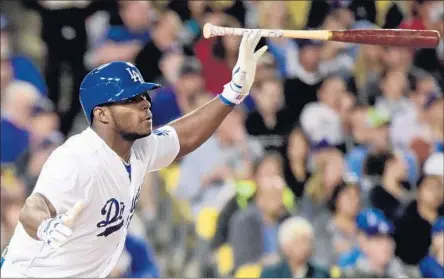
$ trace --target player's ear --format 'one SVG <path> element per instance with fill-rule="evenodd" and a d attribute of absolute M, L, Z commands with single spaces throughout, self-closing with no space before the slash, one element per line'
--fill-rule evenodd
<path fill-rule="evenodd" d="M 109 109 L 108 108 L 104 106 L 102 106 L 94 108 L 93 113 L 94 122 L 95 121 L 100 122 L 106 124 L 110 123 L 111 118 Z"/>

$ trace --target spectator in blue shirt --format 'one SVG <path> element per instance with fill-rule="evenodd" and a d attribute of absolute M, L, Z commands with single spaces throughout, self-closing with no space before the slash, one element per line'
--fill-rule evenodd
<path fill-rule="evenodd" d="M 423 277 L 428 278 L 444 278 L 444 216 L 442 216 L 433 224 L 432 229 L 432 242 L 430 252 L 427 256 L 423 258 L 419 264 L 420 270 Z"/>
<path fill-rule="evenodd" d="M 47 87 L 44 79 L 40 72 L 28 56 L 12 53 L 10 42 L 10 35 L 8 22 L 5 16 L 1 15 L 0 19 L 1 27 L 1 84 L 2 91 L 12 80 L 19 80 L 28 82 L 35 86 L 38 89 L 39 93 L 45 96 L 47 95 Z"/>
<path fill-rule="evenodd" d="M 139 53 L 143 46 L 151 40 L 151 36 L 150 32 L 152 25 L 155 11 L 153 10 L 151 2 L 147 1 L 119 1 L 119 13 L 121 20 L 122 18 L 123 25 L 110 25 L 103 39 L 103 41 L 98 48 L 90 52 L 86 56 L 86 64 L 91 68 L 116 60 L 121 60 L 130 62 L 134 62 L 135 57 Z"/>
<path fill-rule="evenodd" d="M 2 97 L 1 135 L 1 164 L 13 164 L 20 154 L 28 148 L 30 139 L 29 130 L 33 113 L 35 108 L 38 103 L 40 96 L 38 89 L 31 84 L 23 81 L 14 81 L 8 85 Z"/>
<path fill-rule="evenodd" d="M 156 261 L 153 249 L 149 243 L 143 239 L 134 235 L 128 234 L 125 243 L 125 250 L 130 254 L 131 258 L 131 263 L 128 271 L 122 275 L 125 277 L 132 278 L 156 278 L 160 277 L 160 271 Z"/>
<path fill-rule="evenodd" d="M 380 210 L 372 208 L 361 210 L 356 219 L 357 225 L 359 230 L 358 245 L 355 249 L 339 259 L 339 267 L 341 271 L 341 277 L 390 277 L 394 278 L 405 277 L 416 277 L 415 270 L 409 271 L 403 263 L 398 258 L 394 256 L 395 244 L 392 235 L 394 231 L 394 226 L 392 222 L 388 220 Z"/>
<path fill-rule="evenodd" d="M 369 154 L 382 154 L 390 151 L 392 147 L 389 133 L 391 122 L 390 118 L 382 112 L 372 109 L 368 109 L 367 114 L 367 122 L 369 127 L 372 131 L 369 136 L 368 140 L 364 143 L 354 148 L 346 154 L 347 171 L 360 178 L 362 178 L 366 175 L 364 166 Z M 417 179 L 419 175 L 419 170 L 417 160 L 413 153 L 408 150 L 395 150 L 401 153 L 407 165 L 408 178 L 409 182 L 413 184 Z"/>
<path fill-rule="evenodd" d="M 154 251 L 150 243 L 143 238 L 132 233 L 129 233 L 126 238 L 123 252 L 115 268 L 111 271 L 110 277 L 139 278 L 160 278 L 160 270 L 155 258 Z"/>
<path fill-rule="evenodd" d="M 154 116 L 153 119 L 153 126 L 156 127 L 167 124 L 169 122 L 180 117 L 188 112 L 192 110 L 196 95 L 204 93 L 204 81 L 201 75 L 201 66 L 197 59 L 182 57 L 182 63 L 178 70 L 172 69 L 177 77 L 171 80 L 171 86 L 163 87 L 157 90 L 155 94 L 152 97 L 152 107 L 151 109 Z M 174 53 L 170 55 L 179 55 Z"/>

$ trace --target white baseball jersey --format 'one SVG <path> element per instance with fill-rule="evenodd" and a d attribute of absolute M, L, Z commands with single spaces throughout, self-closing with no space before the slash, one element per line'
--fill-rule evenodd
<path fill-rule="evenodd" d="M 135 141 L 131 151 L 131 180 L 120 157 L 90 128 L 72 137 L 52 153 L 43 168 L 33 193 L 41 193 L 53 204 L 58 214 L 64 213 L 75 205 L 78 200 L 86 201 L 86 207 L 73 224 L 73 233 L 68 242 L 57 250 L 53 250 L 43 243 L 32 238 L 26 233 L 22 225 L 18 224 L 6 252 L 5 261 L 1 270 L 2 277 L 106 277 L 117 262 L 123 250 L 128 226 L 130 222 L 139 196 L 145 173 L 163 168 L 172 163 L 178 154 L 180 148 L 177 133 L 172 127 L 166 126 L 155 131 L 149 136 Z"/>

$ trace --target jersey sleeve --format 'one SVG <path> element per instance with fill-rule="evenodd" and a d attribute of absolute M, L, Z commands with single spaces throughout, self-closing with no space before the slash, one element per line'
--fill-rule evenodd
<path fill-rule="evenodd" d="M 155 130 L 151 135 L 145 138 L 137 140 L 135 143 L 136 153 L 142 157 L 142 161 L 146 164 L 147 171 L 155 171 L 166 167 L 172 163 L 178 155 L 180 148 L 179 139 L 177 133 L 173 127 L 169 126 L 165 126 Z"/>
<path fill-rule="evenodd" d="M 80 167 L 72 157 L 68 156 L 64 156 L 56 150 L 50 156 L 45 163 L 40 174 L 33 192 L 41 194 L 47 198 L 56 210 L 57 214 L 62 214 L 74 206 L 78 200 L 85 198 L 81 196 L 81 189 L 87 187 L 88 180 L 86 179 L 87 173 L 81 172 Z"/>

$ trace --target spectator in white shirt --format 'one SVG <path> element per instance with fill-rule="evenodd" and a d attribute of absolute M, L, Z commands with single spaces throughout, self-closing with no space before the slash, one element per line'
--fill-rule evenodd
<path fill-rule="evenodd" d="M 328 144 L 340 147 L 344 144 L 344 130 L 343 123 L 346 117 L 343 113 L 344 109 L 344 105 L 349 106 L 353 103 L 345 102 L 351 94 L 347 90 L 345 82 L 341 77 L 333 76 L 324 81 L 318 93 L 319 102 L 314 102 L 307 104 L 303 109 L 300 118 L 300 123 L 304 131 L 308 136 L 312 144 L 316 144 L 322 141 L 326 141 Z"/>
<path fill-rule="evenodd" d="M 404 71 L 393 70 L 389 70 L 384 73 L 379 85 L 383 95 L 376 99 L 375 106 L 378 110 L 382 110 L 388 113 L 392 119 L 395 116 L 411 109 L 411 104 L 406 95 L 408 88 L 408 81 L 407 76 Z"/>

